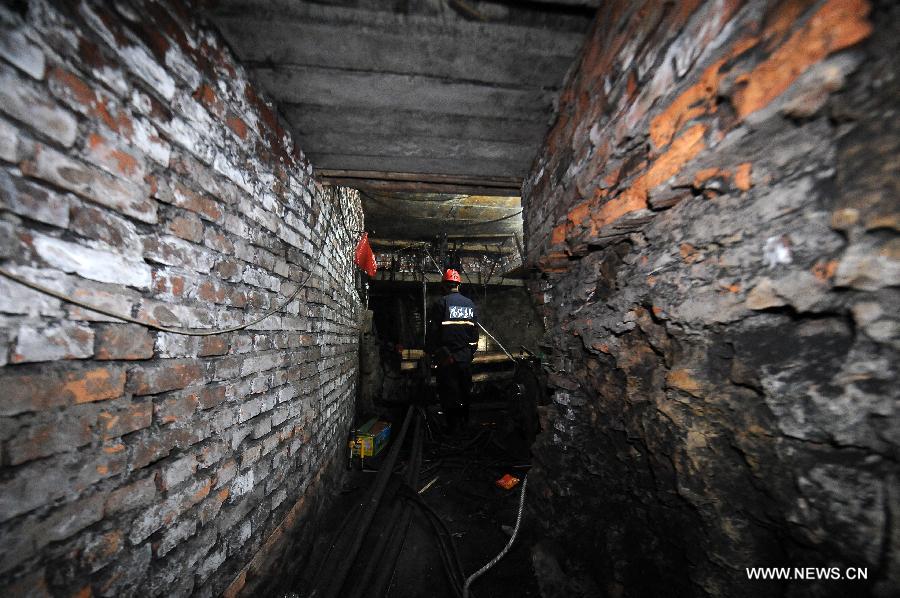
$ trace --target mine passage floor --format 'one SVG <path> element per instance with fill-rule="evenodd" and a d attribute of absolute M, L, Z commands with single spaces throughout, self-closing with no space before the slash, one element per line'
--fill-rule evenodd
<path fill-rule="evenodd" d="M 431 408 L 425 433 L 424 458 L 420 471 L 418 490 L 437 478 L 420 496 L 440 516 L 454 540 L 465 575 L 471 575 L 498 554 L 509 540 L 516 519 L 521 483 L 511 490 L 500 489 L 494 483 L 506 473 L 522 479 L 528 471 L 530 456 L 524 437 L 513 425 L 504 409 L 478 407 L 476 403 L 469 426 L 453 436 L 438 432 L 439 415 Z M 434 533 L 422 514 L 415 510 L 386 596 L 390 598 L 453 598 L 457 596 L 447 578 Z M 516 543 L 503 559 L 472 585 L 472 598 L 540 596 L 532 569 L 528 539 L 530 525 L 526 509 Z M 363 471 L 349 471 L 343 493 L 327 516 L 323 531 L 317 539 L 313 555 L 327 552 L 345 511 L 363 497 L 375 474 Z M 394 499 L 387 495 L 372 526 L 375 531 L 385 524 L 386 514 Z M 315 555 L 308 567 L 315 570 Z M 299 596 L 306 596 L 300 583 Z"/>

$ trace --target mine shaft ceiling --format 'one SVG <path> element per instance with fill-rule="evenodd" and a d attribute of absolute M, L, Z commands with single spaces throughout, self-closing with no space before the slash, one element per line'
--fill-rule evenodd
<path fill-rule="evenodd" d="M 520 198 L 516 195 L 512 197 L 363 191 L 361 197 L 366 216 L 366 227 L 373 237 L 388 239 L 428 240 L 445 235 L 474 239 L 496 237 L 508 237 L 522 234 L 522 214 Z"/>
<path fill-rule="evenodd" d="M 322 179 L 373 191 L 468 193 L 484 195 L 516 195 L 553 116 L 554 100 L 590 26 L 598 0 L 514 1 L 436 0 L 337 0 L 316 2 L 287 0 L 218 0 L 209 14 L 244 65 L 274 100 Z"/>

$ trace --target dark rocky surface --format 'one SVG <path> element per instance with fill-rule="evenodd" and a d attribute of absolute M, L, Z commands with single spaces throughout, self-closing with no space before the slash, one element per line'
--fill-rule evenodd
<path fill-rule="evenodd" d="M 603 9 L 580 69 L 571 77 L 557 121 L 525 187 L 527 253 L 543 274 L 532 286 L 547 319 L 553 405 L 542 409 L 544 431 L 535 446 L 533 515 L 542 522 L 543 534 L 533 551 L 543 596 L 895 596 L 900 583 L 898 533 L 898 285 L 897 100 L 900 87 L 892 61 L 899 37 L 896 5 L 864 2 L 720 3 L 685 3 L 685 14 L 640 12 L 634 6 Z M 867 581 L 750 581 L 746 567 L 866 567 Z"/>

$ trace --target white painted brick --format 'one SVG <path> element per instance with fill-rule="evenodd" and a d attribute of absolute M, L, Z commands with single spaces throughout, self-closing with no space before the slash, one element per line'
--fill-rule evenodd
<path fill-rule="evenodd" d="M 5 120 L 0 118 L 0 159 L 14 163 L 19 161 L 20 157 L 18 136 L 18 132 L 15 127 Z"/>
<path fill-rule="evenodd" d="M 277 353 L 245 358 L 241 368 L 241 376 L 246 376 L 249 374 L 268 370 L 281 364 L 283 360 L 281 352 Z"/>
<path fill-rule="evenodd" d="M 7 174 L 5 170 L 0 170 L 0 201 L 5 208 L 22 216 L 41 222 L 62 228 L 66 228 L 69 223 L 69 211 L 70 203 L 68 198 L 51 190 L 43 188 L 23 180 L 15 180 Z"/>
<path fill-rule="evenodd" d="M 40 92 L 33 88 L 13 72 L 0 66 L 0 110 L 17 120 L 22 122 L 64 146 L 71 147 L 77 135 L 77 121 L 71 113 L 54 103 L 45 92 Z"/>
<path fill-rule="evenodd" d="M 168 490 L 189 479 L 197 471 L 197 463 L 196 458 L 192 455 L 187 455 L 171 463 L 164 468 L 161 475 L 162 487 L 164 490 Z"/>
<path fill-rule="evenodd" d="M 253 489 L 254 483 L 254 471 L 251 469 L 234 478 L 231 487 L 231 498 L 233 499 L 249 492 Z"/>
<path fill-rule="evenodd" d="M 202 162 L 207 164 L 211 163 L 215 155 L 215 152 L 211 144 L 207 142 L 201 134 L 191 126 L 188 122 L 181 118 L 176 117 L 166 122 L 158 123 L 159 128 L 173 141 L 198 158 Z"/>
<path fill-rule="evenodd" d="M 156 339 L 155 350 L 160 358 L 172 358 L 196 356 L 198 349 L 198 341 L 197 337 L 193 337 L 166 333 L 159 333 Z"/>
<path fill-rule="evenodd" d="M 0 313 L 16 314 L 41 315 L 55 317 L 62 317 L 64 313 L 61 307 L 61 301 L 28 288 L 4 277 L 0 277 Z M 67 292 L 66 284 L 60 280 L 61 276 L 58 272 L 52 273 L 58 275 L 55 279 L 37 275 L 39 271 L 24 268 L 17 272 L 26 278 L 62 292 Z"/>
<path fill-rule="evenodd" d="M 285 488 L 281 488 L 272 496 L 272 509 L 277 508 L 287 497 L 287 491 Z"/>
<path fill-rule="evenodd" d="M 120 289 L 111 292 L 88 284 L 84 281 L 79 283 L 78 287 L 70 293 L 73 298 L 84 301 L 101 308 L 107 309 L 113 313 L 127 315 L 131 314 L 133 307 L 137 300 L 137 296 Z M 70 320 L 75 320 L 104 322 L 120 322 L 121 320 L 73 305 L 67 305 Z"/>
<path fill-rule="evenodd" d="M 149 289 L 151 282 L 151 268 L 146 264 L 125 258 L 116 254 L 86 247 L 44 235 L 36 234 L 33 243 L 38 255 L 50 265 L 66 272 L 75 272 L 84 277 L 95 281 L 126 285 L 142 289 Z"/>
<path fill-rule="evenodd" d="M 4 23 L 0 28 L 0 55 L 12 64 L 36 80 L 43 79 L 46 67 L 46 62 L 43 52 L 35 45 L 28 40 L 21 29 L 16 29 L 12 24 Z"/>
<path fill-rule="evenodd" d="M 205 580 L 223 564 L 226 558 L 226 553 L 225 549 L 221 549 L 221 550 L 214 552 L 205 559 L 196 570 L 198 578 L 201 582 Z"/>
<path fill-rule="evenodd" d="M 184 305 L 168 303 L 146 299 L 141 301 L 138 313 L 138 317 L 147 319 L 165 326 L 197 328 L 211 328 L 215 323 L 215 313 L 208 310 L 194 308 Z"/>
<path fill-rule="evenodd" d="M 51 361 L 62 359 L 76 359 L 92 357 L 94 350 L 94 332 L 89 327 L 73 323 L 63 323 L 58 325 L 52 325 L 45 328 L 35 328 L 29 325 L 22 325 L 18 331 L 16 344 L 12 354 L 11 361 L 17 363 Z"/>
<path fill-rule="evenodd" d="M 175 82 L 162 66 L 155 61 L 148 51 L 142 47 L 135 45 L 120 46 L 116 37 L 106 26 L 100 17 L 92 9 L 88 3 L 82 2 L 79 7 L 80 11 L 89 25 L 97 32 L 112 49 L 116 51 L 117 55 L 132 72 L 147 83 L 153 90 L 167 100 L 171 100 L 175 93 Z"/>
<path fill-rule="evenodd" d="M 223 175 L 249 194 L 253 194 L 253 187 L 247 180 L 243 171 L 233 166 L 224 154 L 218 153 L 215 157 L 213 164 L 215 171 Z"/>
<path fill-rule="evenodd" d="M 157 548 L 157 556 L 163 556 L 179 544 L 192 536 L 196 533 L 197 525 L 196 519 L 187 519 L 176 524 L 165 532 Z"/>
<path fill-rule="evenodd" d="M 201 76 L 199 72 L 184 56 L 176 47 L 170 47 L 165 54 L 165 61 L 167 66 L 186 83 L 189 90 L 193 90 L 200 86 Z"/>
<path fill-rule="evenodd" d="M 167 235 L 154 239 L 150 239 L 145 244 L 144 257 L 165 265 L 183 267 L 198 272 L 209 273 L 215 264 L 215 256 L 204 248 L 175 236 Z"/>
<path fill-rule="evenodd" d="M 94 202 L 111 208 L 121 213 L 151 224 L 157 222 L 157 204 L 149 198 L 149 193 L 141 186 L 114 177 L 78 161 L 73 160 L 57 151 L 39 144 L 32 159 L 23 163 L 22 168 L 27 175 L 36 177 L 73 192 Z"/>

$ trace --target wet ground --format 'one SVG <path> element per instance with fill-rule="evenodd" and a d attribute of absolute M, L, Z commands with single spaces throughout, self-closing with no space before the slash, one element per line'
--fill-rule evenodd
<path fill-rule="evenodd" d="M 434 408 L 429 409 L 418 486 L 419 495 L 439 516 L 452 536 L 464 574 L 469 576 L 498 554 L 509 541 L 518 511 L 521 482 L 509 491 L 498 488 L 494 482 L 506 473 L 523 479 L 528 470 L 530 458 L 524 438 L 515 428 L 504 408 L 475 406 L 468 428 L 453 435 L 441 434 L 440 417 Z M 453 598 L 458 596 L 448 581 L 435 532 L 420 509 L 413 509 L 409 527 L 386 595 L 390 598 Z M 472 597 L 520 597 L 540 596 L 531 566 L 530 552 L 520 536 L 506 556 L 472 585 Z M 363 499 L 376 474 L 364 471 L 349 471 L 344 492 L 322 522 L 323 531 L 318 538 L 305 572 L 299 575 L 297 586 L 300 596 L 307 596 L 311 578 L 327 559 L 339 558 L 331 548 L 345 515 Z M 390 511 L 397 500 L 397 485 L 390 485 L 357 561 L 361 564 L 369 558 L 374 536 L 384 529 Z M 406 465 L 407 447 L 394 472 L 402 474 Z M 353 567 L 349 580 L 359 573 L 361 567 Z M 522 530 L 529 524 L 523 520 Z"/>

